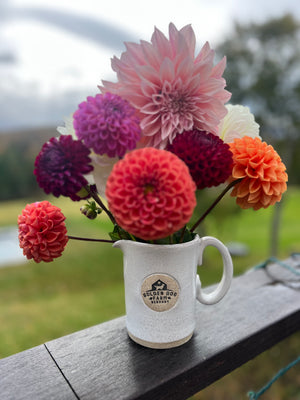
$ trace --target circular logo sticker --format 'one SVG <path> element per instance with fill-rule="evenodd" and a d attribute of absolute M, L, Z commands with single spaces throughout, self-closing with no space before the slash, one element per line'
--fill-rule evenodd
<path fill-rule="evenodd" d="M 168 310 L 172 308 L 176 303 L 178 299 L 180 290 L 179 285 L 176 279 L 169 275 L 165 274 L 152 274 L 145 278 L 141 287 L 141 293 L 144 303 L 152 310 L 160 312 Z"/>

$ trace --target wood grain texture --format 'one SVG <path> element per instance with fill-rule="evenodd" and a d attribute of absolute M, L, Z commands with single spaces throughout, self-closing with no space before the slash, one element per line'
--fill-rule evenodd
<path fill-rule="evenodd" d="M 41 345 L 10 357 L 0 360 L 0 400 L 35 400 L 42 399 L 69 400 L 77 399 L 46 349 L 45 346 Z"/>
<path fill-rule="evenodd" d="M 135 343 L 128 337 L 125 325 L 125 316 L 61 338 L 0 361 L 0 400 L 16 399 L 27 400 L 70 399 L 93 400 L 148 399 L 167 400 L 185 399 L 204 388 L 293 333 L 300 332 L 300 294 L 299 280 L 289 271 L 272 263 L 265 269 L 254 270 L 234 279 L 230 291 L 220 303 L 212 306 L 197 304 L 197 318 L 195 334 L 189 342 L 177 348 L 165 350 L 155 350 L 143 347 Z M 300 269 L 300 258 L 293 257 L 285 263 Z"/>
<path fill-rule="evenodd" d="M 123 317 L 47 343 L 48 348 L 80 399 L 92 400 L 97 399 L 185 399 L 202 389 L 288 336 L 298 331 L 300 327 L 300 292 L 277 282 L 281 272 L 285 278 L 287 272 L 274 265 L 277 276 L 276 280 L 266 274 L 265 270 L 253 270 L 242 276 L 234 279 L 232 287 L 226 297 L 219 303 L 213 306 L 197 305 L 197 324 L 194 336 L 188 343 L 178 348 L 165 350 L 153 350 L 137 345 L 128 338 Z M 289 261 L 290 265 L 295 264 L 295 259 Z M 273 266 L 268 266 L 269 272 Z"/>

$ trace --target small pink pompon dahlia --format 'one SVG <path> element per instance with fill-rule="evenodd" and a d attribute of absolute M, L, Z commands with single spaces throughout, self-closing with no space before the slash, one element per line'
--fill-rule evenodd
<path fill-rule="evenodd" d="M 86 101 L 79 104 L 79 107 L 74 114 L 74 127 L 77 137 L 84 142 L 86 146 L 94 151 L 98 155 L 106 154 L 110 157 L 117 157 L 122 158 L 127 151 L 135 149 L 137 142 L 140 138 L 141 131 L 135 109 L 125 100 L 115 94 L 107 93 L 103 95 L 98 94 L 94 97 L 88 96 Z"/>
<path fill-rule="evenodd" d="M 132 235 L 145 240 L 152 240 L 164 238 L 174 233 L 183 227 L 189 220 L 196 205 L 195 191 L 196 187 L 184 162 L 175 155 L 165 150 L 160 150 L 150 147 L 132 151 L 115 164 L 107 182 L 106 193 L 109 207 L 119 225 Z"/>
<path fill-rule="evenodd" d="M 65 217 L 59 208 L 47 201 L 43 201 L 29 204 L 23 209 L 22 214 L 18 216 L 19 234 L 19 240 L 20 246 L 23 250 L 23 254 L 29 259 L 34 259 L 34 261 L 38 263 L 42 261 L 47 262 L 53 261 L 54 258 L 60 257 L 68 241 L 67 230 L 65 224 Z"/>
<path fill-rule="evenodd" d="M 206 131 L 216 134 L 218 125 L 227 112 L 224 105 L 232 95 L 223 88 L 227 85 L 222 75 L 226 64 L 226 58 L 222 59 L 217 65 L 213 66 L 214 53 L 207 42 L 195 59 L 195 36 L 192 27 L 188 25 L 179 30 L 171 23 L 169 27 L 169 40 L 156 27 L 150 42 L 142 41 L 138 44 L 132 43 L 125 43 L 127 49 L 118 60 L 117 56 L 112 59 L 112 68 L 117 73 L 118 83 L 104 81 L 100 91 L 116 93 L 126 99 L 137 109 L 142 131 L 141 145 L 147 147 L 165 148 L 174 138 L 177 134 L 187 130 L 197 129 Z"/>

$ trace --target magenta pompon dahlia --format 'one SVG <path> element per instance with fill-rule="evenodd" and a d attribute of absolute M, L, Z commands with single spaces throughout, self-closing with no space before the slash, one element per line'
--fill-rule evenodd
<path fill-rule="evenodd" d="M 195 33 L 189 24 L 178 31 L 172 22 L 169 26 L 169 40 L 156 27 L 151 39 L 151 43 L 142 40 L 140 44 L 130 43 L 125 43 L 127 49 L 118 60 L 117 56 L 112 59 L 112 68 L 117 74 L 117 83 L 102 81 L 101 91 L 116 93 L 129 101 L 137 110 L 141 122 L 142 134 L 141 145 L 147 147 L 165 148 L 167 144 L 172 142 L 176 135 L 184 131 L 193 129 L 204 130 L 216 134 L 218 125 L 227 112 L 224 104 L 230 99 L 231 94 L 225 90 L 226 82 L 222 76 L 226 63 L 225 57 L 215 66 L 213 65 L 214 53 L 207 42 L 195 58 Z"/>
<path fill-rule="evenodd" d="M 105 154 L 112 158 L 117 157 L 122 158 L 127 151 L 135 149 L 137 141 L 141 138 L 141 129 L 139 125 L 139 121 L 136 115 L 136 111 L 128 102 L 117 95 L 109 93 L 98 94 L 94 97 L 91 96 L 87 97 L 87 101 L 82 102 L 74 114 L 74 127 L 77 137 L 84 142 L 87 147 L 93 150 L 96 154 L 101 155 Z"/>
<path fill-rule="evenodd" d="M 195 182 L 198 189 L 214 186 L 224 183 L 231 174 L 233 164 L 232 153 L 228 144 L 224 143 L 223 140 L 213 134 L 202 131 L 192 130 L 194 131 L 187 131 L 179 135 L 177 135 L 172 144 L 168 146 L 168 150 L 175 154 L 186 163 Z"/>
<path fill-rule="evenodd" d="M 29 259 L 34 259 L 34 261 L 38 263 L 42 261 L 47 262 L 51 262 L 55 258 L 60 257 L 68 241 L 67 230 L 65 224 L 65 217 L 59 208 L 46 201 L 29 204 L 22 210 L 22 214 L 18 216 L 19 236 L 19 240 L 20 246 L 23 250 L 23 254 Z"/>
<path fill-rule="evenodd" d="M 146 240 L 154 240 L 164 238 L 174 233 L 183 227 L 190 219 L 196 204 L 195 191 L 196 187 L 184 162 L 175 155 L 165 150 L 160 150 L 153 148 L 142 148 L 131 152 L 115 164 L 107 182 L 106 192 L 109 208 L 119 225 L 125 230 L 136 237 Z"/>
<path fill-rule="evenodd" d="M 69 197 L 74 201 L 78 201 L 82 199 L 78 194 L 81 189 L 89 183 L 84 176 L 94 169 L 90 164 L 91 160 L 89 156 L 90 151 L 81 141 L 73 139 L 71 135 L 62 135 L 58 138 L 52 138 L 46 143 L 43 146 L 35 161 L 35 167 L 34 171 L 38 184 L 47 194 L 51 193 L 58 198 L 61 195 Z"/>

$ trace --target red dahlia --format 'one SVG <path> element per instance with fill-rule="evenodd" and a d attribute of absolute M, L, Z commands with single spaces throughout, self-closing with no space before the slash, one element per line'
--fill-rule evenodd
<path fill-rule="evenodd" d="M 214 186 L 224 183 L 231 173 L 233 164 L 232 155 L 229 145 L 224 143 L 222 139 L 210 133 L 203 131 L 193 130 L 191 131 L 186 131 L 181 134 L 178 134 L 171 145 L 169 145 L 168 150 L 175 154 L 186 163 L 195 182 L 198 189 Z"/>
<path fill-rule="evenodd" d="M 90 150 L 79 140 L 74 140 L 71 135 L 62 135 L 58 138 L 52 138 L 46 143 L 43 146 L 35 161 L 35 167 L 34 171 L 38 184 L 47 194 L 51 193 L 58 198 L 61 195 L 69 197 L 74 201 L 78 201 L 83 199 L 76 194 L 89 183 L 84 176 L 94 169 L 90 164 L 91 160 L 89 157 Z"/>
<path fill-rule="evenodd" d="M 65 218 L 60 209 L 47 201 L 43 201 L 30 204 L 29 203 L 18 217 L 19 233 L 19 240 L 20 246 L 23 250 L 23 254 L 29 259 L 34 259 L 34 261 L 38 263 L 42 261 L 49 262 L 61 255 L 68 241 L 67 230 L 64 222 Z"/>
<path fill-rule="evenodd" d="M 167 237 L 182 228 L 189 220 L 196 204 L 195 191 L 196 187 L 187 167 L 176 155 L 164 150 L 159 150 L 151 147 L 132 151 L 115 164 L 107 182 L 106 193 L 109 207 L 119 225 L 128 232 L 143 240 L 153 240 Z"/>

